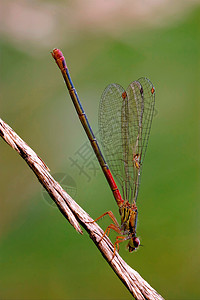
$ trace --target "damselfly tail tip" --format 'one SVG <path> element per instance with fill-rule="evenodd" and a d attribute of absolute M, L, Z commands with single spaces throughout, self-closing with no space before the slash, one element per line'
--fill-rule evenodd
<path fill-rule="evenodd" d="M 57 49 L 59 48 L 54 48 L 51 53 L 54 59 L 56 60 L 61 58 L 62 56 L 63 58 L 63 55 L 61 51 L 62 50 Z"/>

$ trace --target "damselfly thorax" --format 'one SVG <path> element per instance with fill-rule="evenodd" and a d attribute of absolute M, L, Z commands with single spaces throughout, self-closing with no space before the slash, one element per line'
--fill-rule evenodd
<path fill-rule="evenodd" d="M 136 236 L 137 218 L 138 214 L 137 207 L 134 202 L 131 206 L 130 204 L 127 200 L 122 206 L 123 207 L 119 208 L 119 212 L 121 216 L 121 226 L 120 228 L 123 234 L 123 235 L 127 235 L 127 240 L 130 239 L 130 240 L 127 246 L 128 246 L 129 252 L 131 252 L 135 250 L 139 247 L 140 243 L 139 237 L 138 239 Z"/>

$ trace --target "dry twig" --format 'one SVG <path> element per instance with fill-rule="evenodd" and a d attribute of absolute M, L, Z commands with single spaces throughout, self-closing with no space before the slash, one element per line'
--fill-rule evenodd
<path fill-rule="evenodd" d="M 38 156 L 6 123 L 0 119 L 0 136 L 14 149 L 18 152 L 20 156 L 24 159 L 35 174 L 43 186 L 57 205 L 57 206 L 64 216 L 79 233 L 83 233 L 79 224 L 88 232 L 91 238 L 101 252 L 103 256 L 120 279 L 135 298 L 140 300 L 144 299 L 155 300 L 159 300 L 163 299 L 145 280 L 122 259 L 117 252 L 115 256 L 112 260 L 114 247 L 110 240 L 107 236 L 99 243 L 103 233 L 103 230 L 95 223 L 87 223 L 94 221 L 62 188 L 54 179 L 50 174 L 48 168 L 42 160 Z"/>

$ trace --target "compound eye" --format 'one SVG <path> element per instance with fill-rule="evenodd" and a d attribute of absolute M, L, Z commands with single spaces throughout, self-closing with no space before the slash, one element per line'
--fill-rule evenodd
<path fill-rule="evenodd" d="M 138 239 L 137 237 L 133 239 L 133 243 L 136 249 L 137 248 L 138 248 L 140 244 L 140 242 L 139 237 Z"/>

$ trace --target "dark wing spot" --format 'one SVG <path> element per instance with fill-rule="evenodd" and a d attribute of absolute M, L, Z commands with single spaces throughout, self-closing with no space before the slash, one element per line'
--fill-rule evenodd
<path fill-rule="evenodd" d="M 127 96 L 127 93 L 125 92 L 122 93 L 122 97 L 124 100 Z"/>

